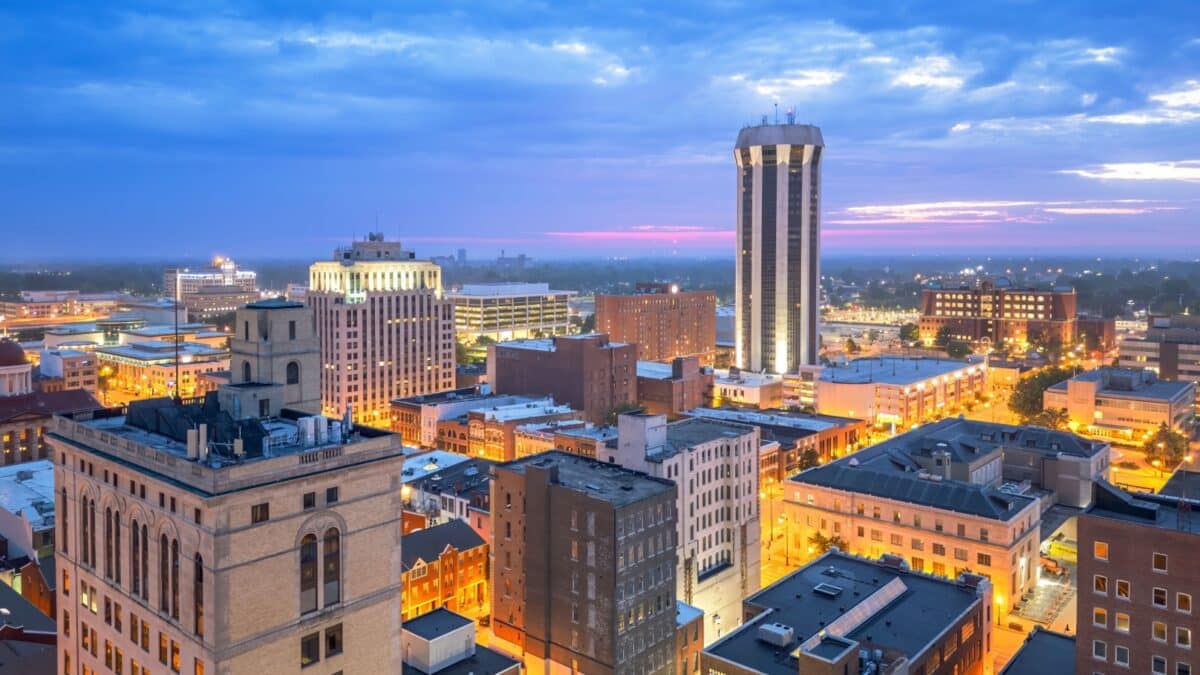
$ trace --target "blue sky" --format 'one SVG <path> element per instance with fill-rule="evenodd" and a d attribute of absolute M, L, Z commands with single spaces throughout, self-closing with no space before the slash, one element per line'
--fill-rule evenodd
<path fill-rule="evenodd" d="M 740 126 L 794 107 L 798 121 L 818 124 L 825 134 L 823 244 L 830 253 L 1044 252 L 1200 254 L 1200 10 L 1185 2 L 906 2 L 879 9 L 864 3 L 542 3 L 182 2 L 29 3 L 0 8 L 0 224 L 5 233 L 0 259 L 127 257 L 324 257 L 332 246 L 375 228 L 401 238 L 423 255 L 463 248 L 476 257 L 521 251 L 537 256 L 731 253 L 735 182 L 731 148 Z"/>

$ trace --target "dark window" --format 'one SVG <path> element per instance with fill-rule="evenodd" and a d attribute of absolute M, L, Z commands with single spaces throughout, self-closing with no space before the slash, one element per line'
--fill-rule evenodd
<path fill-rule="evenodd" d="M 301 666 L 306 667 L 320 661 L 320 633 L 313 633 L 302 638 L 301 645 Z"/>
<path fill-rule="evenodd" d="M 339 487 L 331 487 L 326 489 L 326 504 L 333 504 L 339 501 Z"/>
<path fill-rule="evenodd" d="M 289 340 L 296 340 L 296 322 L 293 320 L 289 322 Z"/>
<path fill-rule="evenodd" d="M 300 608 L 302 614 L 317 610 L 317 565 L 318 549 L 317 538 L 312 534 L 308 534 L 301 540 L 300 555 Z"/>
<path fill-rule="evenodd" d="M 134 596 L 140 595 L 141 581 L 141 572 L 139 535 L 140 535 L 138 522 L 135 520 L 131 522 L 131 544 L 130 548 L 131 568 L 132 592 Z"/>
<path fill-rule="evenodd" d="M 287 363 L 286 370 L 286 384 L 299 384 L 300 372 L 299 364 L 294 361 Z"/>
<path fill-rule="evenodd" d="M 203 560 L 198 552 L 194 557 L 193 586 L 194 620 L 194 630 L 195 634 L 202 639 L 204 635 L 204 583 Z"/>
<path fill-rule="evenodd" d="M 177 539 L 171 541 L 171 577 L 170 581 L 172 601 L 171 602 L 171 615 L 173 619 L 178 620 L 180 615 L 179 604 L 179 582 L 180 560 L 179 543 Z"/>
<path fill-rule="evenodd" d="M 160 546 L 159 557 L 160 567 L 159 571 L 160 591 L 160 610 L 163 612 L 168 612 L 170 608 L 169 599 L 169 583 L 170 579 L 169 566 L 169 549 L 168 540 L 165 534 L 160 536 Z"/>
<path fill-rule="evenodd" d="M 308 492 L 303 495 L 303 509 L 307 510 L 315 508 L 316 498 L 316 492 Z"/>
<path fill-rule="evenodd" d="M 245 320 L 244 325 L 244 337 L 243 339 L 248 341 L 250 332 L 249 322 Z"/>
<path fill-rule="evenodd" d="M 342 635 L 342 624 L 337 624 L 325 630 L 325 653 L 326 659 L 341 653 L 343 644 Z"/>
<path fill-rule="evenodd" d="M 329 606 L 340 602 L 340 536 L 338 530 L 330 528 L 324 535 L 324 559 L 323 572 L 324 594 L 324 606 Z"/>
<path fill-rule="evenodd" d="M 250 363 L 247 361 L 243 362 L 242 373 L 242 378 L 243 382 L 250 382 L 252 379 L 252 371 Z"/>
<path fill-rule="evenodd" d="M 269 518 L 269 503 L 263 503 L 252 506 L 252 524 L 255 524 L 267 521 Z"/>

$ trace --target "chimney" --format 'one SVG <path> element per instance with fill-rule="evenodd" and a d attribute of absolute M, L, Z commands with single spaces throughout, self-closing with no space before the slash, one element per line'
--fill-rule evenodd
<path fill-rule="evenodd" d="M 206 423 L 199 423 L 198 439 L 198 443 L 196 451 L 197 455 L 202 459 L 207 458 L 207 448 L 208 444 L 207 427 Z"/>
<path fill-rule="evenodd" d="M 233 446 L 234 455 L 239 458 L 243 457 L 245 453 L 244 450 L 244 443 L 243 438 L 239 437 L 234 439 Z"/>
<path fill-rule="evenodd" d="M 197 455 L 198 442 L 199 432 L 195 429 L 188 429 L 186 433 L 186 452 L 188 459 L 196 459 Z"/>

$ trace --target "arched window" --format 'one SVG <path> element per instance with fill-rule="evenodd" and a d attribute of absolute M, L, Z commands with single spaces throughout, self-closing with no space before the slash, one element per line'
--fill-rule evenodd
<path fill-rule="evenodd" d="M 204 635 L 204 577 L 202 556 L 198 553 L 194 556 L 193 587 L 193 595 L 194 631 L 196 635 L 203 639 Z"/>
<path fill-rule="evenodd" d="M 179 604 L 179 576 L 180 566 L 179 543 L 177 539 L 173 539 L 171 543 L 171 578 L 170 582 L 171 588 L 171 615 L 173 619 L 178 620 L 180 615 Z"/>
<path fill-rule="evenodd" d="M 57 512 L 61 514 L 61 528 L 60 543 L 63 554 L 69 554 L 69 537 L 68 533 L 69 529 L 68 518 L 68 502 L 66 488 L 61 489 L 61 505 Z"/>
<path fill-rule="evenodd" d="M 250 382 L 252 379 L 252 372 L 251 365 L 248 361 L 244 361 L 242 369 L 242 378 L 243 382 Z"/>
<path fill-rule="evenodd" d="M 286 384 L 298 384 L 300 376 L 300 368 L 298 363 L 294 361 L 287 363 L 286 370 Z"/>
<path fill-rule="evenodd" d="M 323 573 L 324 595 L 324 606 L 328 607 L 340 602 L 340 536 L 337 529 L 331 528 L 324 534 L 324 558 Z"/>
<path fill-rule="evenodd" d="M 114 575 L 114 581 L 119 586 L 121 582 L 121 529 L 119 511 L 113 511 L 112 522 L 113 533 Z"/>
<path fill-rule="evenodd" d="M 136 520 L 131 520 L 131 540 L 130 547 L 132 594 L 136 596 L 141 594 L 141 575 L 139 541 L 139 527 Z"/>
<path fill-rule="evenodd" d="M 104 569 L 105 578 L 112 578 L 113 549 L 112 528 L 112 512 L 111 508 L 106 508 L 104 519 L 104 544 L 105 548 Z"/>
<path fill-rule="evenodd" d="M 159 565 L 160 607 L 160 611 L 164 612 L 169 612 L 170 608 L 169 599 L 169 553 L 168 540 L 164 532 L 160 537 Z"/>
<path fill-rule="evenodd" d="M 94 500 L 88 500 L 88 509 L 89 531 L 88 544 L 90 565 L 94 568 L 96 565 L 96 524 L 95 520 L 96 510 L 96 505 Z"/>
<path fill-rule="evenodd" d="M 312 534 L 308 534 L 302 539 L 300 549 L 300 610 L 302 614 L 317 610 L 317 569 L 318 547 L 316 536 Z"/>
<path fill-rule="evenodd" d="M 141 594 L 144 601 L 149 602 L 149 572 L 148 531 L 147 526 L 143 524 L 141 527 L 141 565 L 142 573 Z"/>
<path fill-rule="evenodd" d="M 81 531 L 81 560 L 84 565 L 89 565 L 90 561 L 87 544 L 89 534 L 88 527 L 88 516 L 87 512 L 88 506 L 88 501 L 86 497 L 82 497 L 80 501 Z"/>

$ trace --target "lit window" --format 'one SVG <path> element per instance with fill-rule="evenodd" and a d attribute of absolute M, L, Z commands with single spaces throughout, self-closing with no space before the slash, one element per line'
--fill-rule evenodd
<path fill-rule="evenodd" d="M 1115 615 L 1114 625 L 1117 632 L 1124 633 L 1130 633 L 1130 617 L 1128 613 L 1117 612 Z"/>
<path fill-rule="evenodd" d="M 1095 541 L 1093 545 L 1093 554 L 1095 559 L 1108 561 L 1108 554 L 1109 552 L 1107 543 L 1102 541 Z"/>
<path fill-rule="evenodd" d="M 1157 572 L 1166 573 L 1167 571 L 1167 555 L 1165 554 L 1155 552 L 1153 555 L 1153 570 Z"/>

